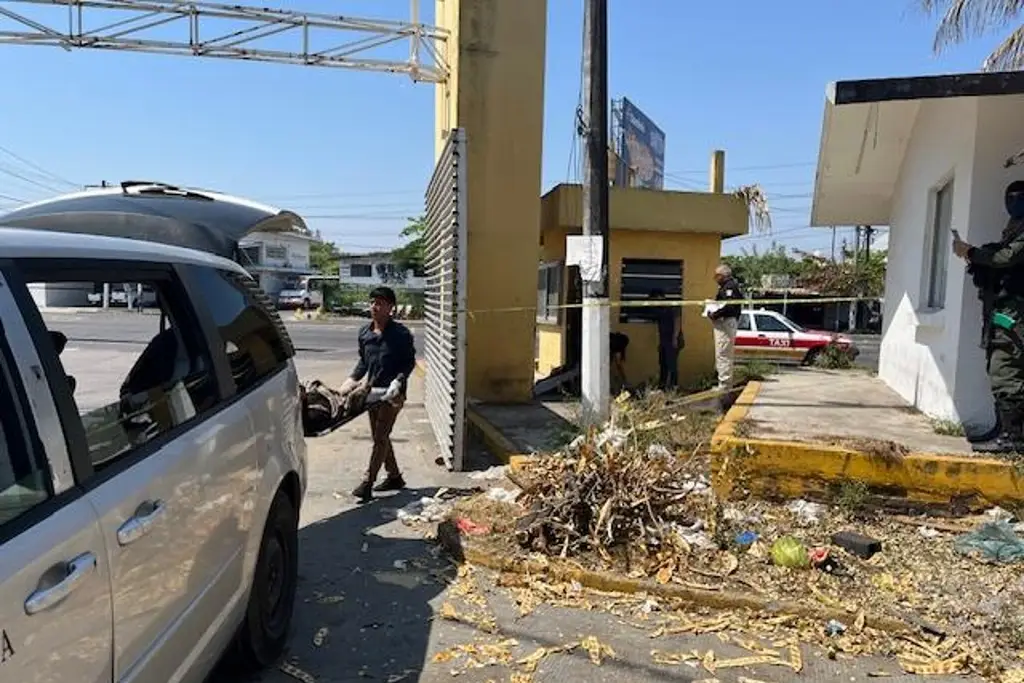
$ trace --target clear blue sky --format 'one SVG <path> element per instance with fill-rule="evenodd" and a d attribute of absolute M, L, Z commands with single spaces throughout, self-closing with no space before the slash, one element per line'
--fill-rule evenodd
<path fill-rule="evenodd" d="M 402 76 L 196 58 L 5 45 L 0 48 L 0 145 L 51 173 L 75 183 L 151 178 L 227 191 L 297 210 L 343 249 L 357 251 L 395 246 L 405 217 L 418 214 L 432 165 L 433 87 Z M 727 149 L 727 185 L 761 182 L 774 206 L 774 237 L 731 239 L 725 251 L 778 242 L 807 249 L 828 249 L 830 234 L 806 228 L 826 83 L 835 80 L 976 70 L 997 35 L 934 57 L 930 46 L 935 19 L 919 13 L 910 0 L 786 0 L 782 2 L 690 2 L 682 0 L 611 0 L 610 5 L 610 95 L 629 97 L 667 132 L 667 186 L 705 188 L 710 150 Z M 573 116 L 579 92 L 582 0 L 549 0 L 543 186 L 571 179 Z M 262 0 L 257 4 L 368 17 L 408 19 L 408 0 Z M 70 187 L 0 152 L 0 195 L 26 200 L 43 198 Z M 13 3 L 8 6 L 40 18 L 39 8 Z M 157 36 L 186 36 L 184 27 L 153 32 Z M 432 1 L 423 0 L 426 22 L 432 21 Z M 12 27 L 0 16 L 0 29 Z M 0 196 L 0 207 L 14 205 Z"/>

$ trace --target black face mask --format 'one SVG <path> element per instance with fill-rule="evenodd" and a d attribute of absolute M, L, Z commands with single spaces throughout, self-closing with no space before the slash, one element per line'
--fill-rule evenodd
<path fill-rule="evenodd" d="M 1024 181 L 1018 180 L 1009 184 L 1006 189 L 1004 197 L 1007 211 L 1012 219 L 1024 219 Z"/>

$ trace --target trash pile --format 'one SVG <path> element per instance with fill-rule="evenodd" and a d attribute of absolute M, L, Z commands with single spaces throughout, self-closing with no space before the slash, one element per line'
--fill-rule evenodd
<path fill-rule="evenodd" d="M 514 478 L 522 493 L 487 494 L 489 510 L 462 508 L 476 535 L 486 528 L 491 536 L 477 539 L 498 549 L 518 551 L 525 558 L 568 558 L 574 566 L 616 573 L 662 585 L 670 584 L 770 602 L 786 601 L 823 608 L 835 616 L 811 627 L 820 644 L 836 655 L 881 654 L 898 657 L 906 673 L 952 673 L 971 671 L 999 680 L 1014 680 L 1024 666 L 1024 552 L 1024 526 L 1014 513 L 996 508 L 975 518 L 943 519 L 889 514 L 851 504 L 852 494 L 835 506 L 800 500 L 781 505 L 759 501 L 719 502 L 708 485 L 707 445 L 715 423 L 699 413 L 674 410 L 669 403 L 620 405 L 611 425 L 577 439 L 561 452 L 540 457 Z M 910 635 L 898 639 L 875 623 L 903 623 Z"/>

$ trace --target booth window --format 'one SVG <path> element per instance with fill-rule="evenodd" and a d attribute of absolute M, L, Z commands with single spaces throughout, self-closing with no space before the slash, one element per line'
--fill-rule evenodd
<path fill-rule="evenodd" d="M 932 215 L 929 258 L 927 265 L 926 309 L 939 310 L 945 307 L 948 264 L 950 260 L 950 237 L 952 226 L 951 222 L 953 193 L 953 183 L 951 179 L 932 193 Z"/>
<path fill-rule="evenodd" d="M 628 305 L 630 301 L 649 301 L 653 292 L 660 290 L 667 300 L 678 300 L 683 298 L 683 261 L 668 259 L 623 259 L 621 274 L 621 295 L 620 322 L 654 322 L 658 315 L 658 307 L 632 307 Z"/>
<path fill-rule="evenodd" d="M 563 265 L 560 261 L 541 264 L 538 271 L 537 310 L 536 321 L 547 324 L 557 324 L 560 319 L 558 306 L 560 305 Z"/>

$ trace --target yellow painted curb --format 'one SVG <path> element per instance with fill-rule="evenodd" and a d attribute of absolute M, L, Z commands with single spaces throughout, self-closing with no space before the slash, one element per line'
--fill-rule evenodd
<path fill-rule="evenodd" d="M 467 424 L 480 438 L 486 448 L 504 464 L 508 465 L 514 460 L 521 462 L 525 459 L 532 457 L 521 453 L 518 448 L 493 425 L 469 405 L 466 412 Z"/>
<path fill-rule="evenodd" d="M 742 437 L 736 435 L 736 427 L 746 417 L 761 387 L 760 383 L 751 382 L 717 428 L 712 440 L 712 482 L 716 493 L 724 498 L 737 494 L 779 499 L 800 497 L 826 499 L 832 495 L 834 486 L 851 481 L 864 482 L 873 494 L 920 504 L 944 506 L 957 502 L 973 507 L 1024 503 L 1024 477 L 1012 463 L 997 459 L 927 453 L 914 453 L 899 457 L 889 457 L 848 448 L 814 443 Z"/>
<path fill-rule="evenodd" d="M 648 580 L 635 579 L 618 574 L 591 571 L 556 560 L 543 562 L 516 557 L 507 557 L 490 549 L 484 550 L 467 545 L 464 538 L 462 551 L 466 562 L 496 571 L 545 576 L 561 582 L 578 582 L 581 586 L 601 591 L 628 594 L 641 594 L 683 601 L 697 606 L 718 609 L 745 609 L 771 615 L 791 615 L 818 620 L 824 623 L 832 619 L 847 621 L 851 617 L 848 612 L 819 605 L 788 600 L 772 600 L 744 593 L 695 589 L 672 583 L 662 584 Z M 911 633 L 914 629 L 902 621 L 884 616 L 865 614 L 865 626 L 891 633 Z"/>
<path fill-rule="evenodd" d="M 418 359 L 415 366 L 414 371 L 416 374 L 422 378 L 426 376 L 426 371 L 427 369 L 426 362 Z"/>

